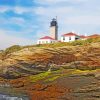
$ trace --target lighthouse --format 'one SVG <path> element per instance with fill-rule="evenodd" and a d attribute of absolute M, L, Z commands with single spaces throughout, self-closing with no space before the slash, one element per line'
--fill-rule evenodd
<path fill-rule="evenodd" d="M 51 22 L 50 23 L 50 35 L 53 39 L 58 40 L 58 27 L 57 18 L 53 18 Z"/>

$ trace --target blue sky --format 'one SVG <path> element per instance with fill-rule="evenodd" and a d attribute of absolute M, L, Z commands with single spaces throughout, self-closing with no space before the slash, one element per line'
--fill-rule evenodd
<path fill-rule="evenodd" d="M 56 16 L 58 16 L 59 30 L 59 37 L 63 34 L 68 32 L 73 31 L 79 34 L 86 34 L 88 35 L 96 33 L 100 34 L 100 0 L 0 0 L 0 49 L 3 49 L 10 46 L 15 44 L 24 45 L 32 44 L 36 43 L 36 40 L 41 37 L 47 35 L 49 35 L 49 24 L 52 18 Z"/>

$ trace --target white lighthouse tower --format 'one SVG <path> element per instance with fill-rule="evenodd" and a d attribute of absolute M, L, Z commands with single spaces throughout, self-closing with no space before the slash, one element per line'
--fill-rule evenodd
<path fill-rule="evenodd" d="M 58 40 L 58 27 L 57 18 L 55 19 L 54 17 L 50 23 L 50 34 L 53 39 Z"/>

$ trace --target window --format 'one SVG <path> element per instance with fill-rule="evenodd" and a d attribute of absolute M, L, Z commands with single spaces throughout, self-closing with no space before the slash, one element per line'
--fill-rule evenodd
<path fill-rule="evenodd" d="M 41 42 L 44 44 L 44 41 Z"/>
<path fill-rule="evenodd" d="M 71 37 L 69 37 L 69 40 L 71 40 Z"/>
<path fill-rule="evenodd" d="M 41 44 L 41 41 L 39 41 L 39 44 Z"/>
<path fill-rule="evenodd" d="M 65 40 L 65 37 L 63 37 L 63 40 Z"/>

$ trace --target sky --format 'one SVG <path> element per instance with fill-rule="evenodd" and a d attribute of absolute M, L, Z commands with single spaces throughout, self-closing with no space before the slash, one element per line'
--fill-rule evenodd
<path fill-rule="evenodd" d="M 53 18 L 57 16 L 58 23 L 59 29 L 59 39 L 62 34 L 73 31 L 81 35 L 81 34 L 86 35 L 96 34 L 100 34 L 100 0 L 0 0 L 0 49 L 4 49 L 10 46 L 15 45 L 30 45 L 36 43 L 37 39 L 43 36 L 51 35 L 49 33 L 50 22 L 52 19 Z"/>

